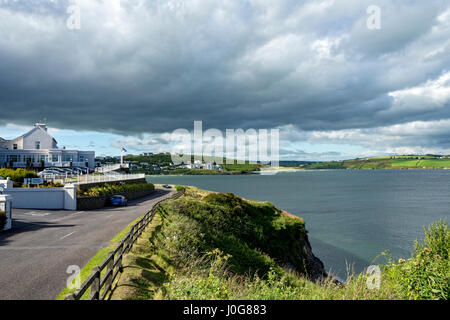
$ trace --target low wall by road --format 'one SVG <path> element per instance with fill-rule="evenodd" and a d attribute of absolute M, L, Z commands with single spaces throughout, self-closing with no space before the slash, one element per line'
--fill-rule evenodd
<path fill-rule="evenodd" d="M 107 196 L 89 197 L 77 197 L 77 210 L 90 210 L 103 208 L 109 204 L 109 200 L 112 195 Z M 155 191 L 150 189 L 151 190 L 144 190 L 135 192 L 123 193 L 118 193 L 113 195 L 121 195 L 125 196 L 129 200 L 131 200 L 147 196 L 153 193 Z"/>
<path fill-rule="evenodd" d="M 68 184 L 61 188 L 14 188 L 11 179 L 0 180 L 0 187 L 5 188 L 3 193 L 13 196 L 12 207 L 17 209 L 68 210 L 86 210 L 104 207 L 110 197 L 83 197 L 77 198 L 77 190 L 80 193 L 92 187 L 104 185 L 105 182 L 87 183 L 89 184 Z M 130 200 L 150 194 L 153 190 L 135 192 L 122 194 Z M 111 185 L 122 183 L 129 184 L 142 184 L 147 183 L 145 178 L 131 180 L 106 182 Z"/>
<path fill-rule="evenodd" d="M 13 208 L 22 209 L 38 209 L 61 210 L 77 210 L 76 205 L 76 185 L 67 185 L 63 188 L 9 188 L 4 190 L 4 193 L 13 196 L 12 206 Z"/>
<path fill-rule="evenodd" d="M 0 221 L 0 231 L 9 230 L 12 228 L 12 215 L 11 204 L 12 198 L 10 195 L 6 195 L 0 194 L 0 211 L 4 216 L 2 217 L 7 219 L 4 222 L 1 218 Z"/>
<path fill-rule="evenodd" d="M 105 184 L 114 185 L 122 183 L 129 184 L 142 184 L 147 183 L 146 178 L 141 178 L 143 179 L 138 179 L 126 180 L 118 181 L 98 182 L 88 183 L 78 184 L 78 189 L 80 192 L 84 192 L 90 188 L 105 185 Z"/>

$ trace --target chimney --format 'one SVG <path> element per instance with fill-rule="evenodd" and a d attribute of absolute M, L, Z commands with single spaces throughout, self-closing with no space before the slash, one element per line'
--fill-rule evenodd
<path fill-rule="evenodd" d="M 38 122 L 33 126 L 38 127 L 39 127 L 46 131 L 47 131 L 47 126 L 45 122 Z"/>

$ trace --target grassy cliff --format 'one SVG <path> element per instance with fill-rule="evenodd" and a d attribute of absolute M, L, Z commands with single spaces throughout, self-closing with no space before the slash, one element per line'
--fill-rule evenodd
<path fill-rule="evenodd" d="M 308 239 L 304 221 L 275 208 L 272 204 L 246 200 L 230 194 L 211 193 L 193 188 L 188 188 L 185 196 L 177 200 L 168 201 L 161 206 L 155 218 L 133 249 L 124 259 L 125 269 L 114 292 L 113 299 L 404 299 L 449 299 L 448 272 L 448 253 L 450 238 L 446 221 L 431 228 L 424 243 L 416 245 L 416 251 L 410 260 L 391 262 L 384 267 L 379 289 L 369 289 L 367 284 L 371 276 L 363 274 L 354 276 L 344 285 L 325 277 L 323 265 L 313 254 Z"/>

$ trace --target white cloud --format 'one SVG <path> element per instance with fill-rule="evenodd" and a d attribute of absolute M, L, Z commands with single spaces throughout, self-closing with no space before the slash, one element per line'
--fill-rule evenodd
<path fill-rule="evenodd" d="M 407 123 L 388 126 L 365 129 L 353 129 L 321 131 L 305 131 L 297 130 L 291 126 L 281 127 L 281 131 L 280 136 L 287 140 L 291 144 L 302 141 L 317 145 L 326 144 L 330 144 L 335 145 L 336 150 L 340 150 L 339 145 L 348 145 L 359 146 L 365 149 L 365 151 L 348 154 L 366 156 L 382 154 L 395 154 L 416 153 L 420 154 L 429 153 L 433 153 L 450 154 L 450 119 L 444 119 L 435 121 L 416 121 Z"/>
<path fill-rule="evenodd" d="M 425 110 L 443 108 L 450 102 L 450 72 L 446 72 L 437 79 L 428 81 L 422 85 L 410 88 L 399 90 L 389 93 L 390 96 L 394 98 L 393 104 L 388 112 L 411 109 L 416 110 Z"/>

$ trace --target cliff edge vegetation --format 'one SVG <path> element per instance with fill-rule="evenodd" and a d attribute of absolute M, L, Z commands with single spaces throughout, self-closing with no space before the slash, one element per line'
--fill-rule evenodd
<path fill-rule="evenodd" d="M 134 300 L 163 299 L 201 300 L 252 299 L 272 300 L 333 299 L 449 299 L 448 269 L 449 265 L 448 252 L 450 240 L 447 223 L 441 222 L 429 228 L 424 242 L 416 245 L 416 251 L 409 260 L 395 262 L 391 261 L 383 267 L 378 289 L 369 289 L 368 283 L 372 281 L 372 275 L 362 274 L 350 277 L 346 284 L 342 284 L 326 276 L 322 262 L 313 254 L 308 239 L 304 220 L 277 209 L 271 203 L 245 200 L 232 194 L 213 193 L 189 187 L 180 199 L 168 201 L 161 205 L 153 221 L 124 260 L 124 271 L 115 287 L 112 299 L 130 299 Z"/>

